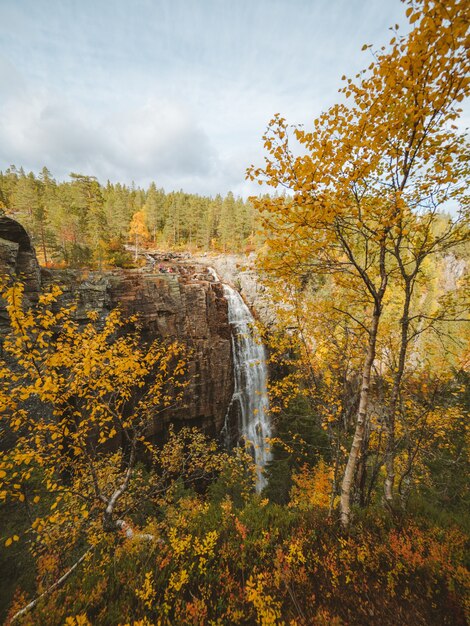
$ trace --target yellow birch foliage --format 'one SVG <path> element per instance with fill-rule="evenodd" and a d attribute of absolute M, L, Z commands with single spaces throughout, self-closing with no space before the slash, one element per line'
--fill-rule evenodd
<path fill-rule="evenodd" d="M 462 317 L 463 306 L 448 306 L 446 314 L 444 301 L 436 308 L 433 281 L 429 281 L 427 295 L 425 281 L 429 274 L 429 260 L 439 259 L 469 239 L 469 145 L 456 123 L 461 113 L 461 104 L 470 92 L 468 9 L 466 0 L 408 0 L 406 14 L 410 23 L 410 33 L 401 36 L 396 25 L 389 45 L 375 51 L 363 46 L 372 56 L 370 65 L 353 79 L 344 77 L 343 100 L 319 116 L 309 127 L 290 126 L 281 114 L 274 115 L 263 138 L 266 155 L 264 167 L 251 166 L 246 173 L 249 179 L 287 190 L 286 195 L 264 196 L 252 199 L 264 223 L 266 242 L 259 259 L 260 268 L 282 284 L 279 293 L 288 294 L 287 284 L 301 292 L 331 286 L 330 303 L 320 291 L 317 310 L 322 306 L 327 320 L 320 323 L 324 337 L 309 324 L 312 308 L 305 294 L 289 308 L 296 313 L 308 363 L 325 359 L 339 347 L 338 339 L 348 334 L 351 350 L 349 380 L 362 380 L 354 437 L 342 486 L 343 524 L 349 521 L 352 484 L 360 451 L 367 447 L 370 430 L 378 443 L 381 423 L 387 444 L 389 478 L 393 477 L 393 456 L 399 443 L 394 434 L 397 406 L 403 383 L 424 350 L 424 332 L 440 332 L 438 343 L 444 335 L 438 325 Z M 322 408 L 326 425 L 345 413 L 340 376 L 329 366 L 322 368 L 324 385 L 343 405 Z M 390 396 L 378 407 L 383 398 L 372 398 L 378 374 L 386 384 L 381 392 Z M 317 383 L 309 375 L 309 384 L 317 393 Z M 330 311 L 337 325 L 331 330 Z M 452 206 L 452 215 L 442 215 Z"/>
<path fill-rule="evenodd" d="M 290 127 L 280 113 L 274 116 L 263 139 L 267 155 L 264 168 L 249 167 L 247 175 L 250 179 L 290 190 L 289 196 L 263 197 L 252 199 L 265 222 L 268 253 L 261 258 L 261 265 L 283 280 L 302 280 L 308 270 L 344 278 L 351 292 L 369 300 L 380 272 L 380 250 L 386 249 L 386 256 L 392 256 L 397 245 L 401 255 L 415 257 L 421 247 L 449 246 L 449 237 L 444 240 L 431 232 L 439 213 L 451 202 L 462 211 L 468 207 L 468 148 L 455 123 L 461 111 L 460 104 L 469 92 L 469 59 L 468 8 L 465 0 L 408 2 L 407 15 L 412 25 L 410 35 L 400 36 L 397 31 L 388 46 L 374 52 L 372 62 L 367 70 L 348 80 L 342 92 L 347 101 L 332 107 L 315 120 L 311 129 Z M 457 241 L 465 220 L 459 218 L 451 236 Z M 417 220 L 417 213 L 429 213 Z"/>
<path fill-rule="evenodd" d="M 150 234 L 147 227 L 146 220 L 146 215 L 144 211 L 140 210 L 135 213 L 132 218 L 129 229 L 129 235 L 131 238 L 135 238 L 139 241 L 144 241 L 150 239 Z"/>
<path fill-rule="evenodd" d="M 125 332 L 125 324 L 135 325 L 136 319 L 124 320 L 117 309 L 101 321 L 94 312 L 89 314 L 90 321 L 81 327 L 73 318 L 73 308 L 55 310 L 60 290 L 56 285 L 40 296 L 36 309 L 26 309 L 23 303 L 23 285 L 3 285 L 2 296 L 7 304 L 11 330 L 5 339 L 0 364 L 0 411 L 4 443 L 0 456 L 0 500 L 26 502 L 33 535 L 46 544 L 67 543 L 70 549 L 84 532 L 93 546 L 98 541 L 106 514 L 110 523 L 122 510 L 131 509 L 141 498 L 141 470 L 136 469 L 136 457 L 139 448 L 152 458 L 156 452 L 148 439 L 149 431 L 160 412 L 181 399 L 184 386 L 183 376 L 187 368 L 183 345 L 155 341 L 147 346 L 136 333 Z"/>

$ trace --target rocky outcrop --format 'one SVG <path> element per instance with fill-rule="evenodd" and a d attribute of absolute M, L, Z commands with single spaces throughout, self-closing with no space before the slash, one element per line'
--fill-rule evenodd
<path fill-rule="evenodd" d="M 91 272 L 82 277 L 78 271 L 67 270 L 43 272 L 43 285 L 57 281 L 63 288 L 60 305 L 76 304 L 75 317 L 84 322 L 89 311 L 97 311 L 103 316 L 118 305 L 126 316 L 137 314 L 142 327 L 143 341 L 158 338 L 176 339 L 185 343 L 189 350 L 189 385 L 185 393 L 185 399 L 180 407 L 165 412 L 154 425 L 155 435 L 170 422 L 179 422 L 194 425 L 213 435 L 218 435 L 222 429 L 226 410 L 231 398 L 233 383 L 231 353 L 231 337 L 227 314 L 227 305 L 221 284 L 213 282 L 206 268 L 181 263 L 172 263 L 172 273 L 160 271 L 120 270 L 96 273 Z"/>
<path fill-rule="evenodd" d="M 442 276 L 441 280 L 444 291 L 452 291 L 456 290 L 459 282 L 466 273 L 467 269 L 466 259 L 457 257 L 455 254 L 450 253 L 444 256 L 442 260 Z"/>
<path fill-rule="evenodd" d="M 231 333 L 228 321 L 227 306 L 222 285 L 214 280 L 207 268 L 182 255 L 161 256 L 153 255 L 146 270 L 117 270 L 106 272 L 85 272 L 77 270 L 40 270 L 28 236 L 23 227 L 12 219 L 1 217 L 0 222 L 0 273 L 25 280 L 25 294 L 32 304 L 37 298 L 40 291 L 52 283 L 60 284 L 63 291 L 59 305 L 75 304 L 77 321 L 86 321 L 88 312 L 97 310 L 103 318 L 113 308 L 119 306 L 125 315 L 137 314 L 140 318 L 143 341 L 159 338 L 176 339 L 187 344 L 189 351 L 189 382 L 182 405 L 166 412 L 155 420 L 153 433 L 157 435 L 171 422 L 199 426 L 209 434 L 217 436 L 222 429 L 227 408 L 233 392 L 233 380 L 231 350 Z M 6 330 L 7 319 L 6 312 L 0 308 L 0 329 Z"/>
<path fill-rule="evenodd" d="M 229 254 L 225 255 L 206 255 L 198 257 L 199 262 L 207 266 L 213 267 L 222 281 L 228 283 L 240 293 L 246 303 L 256 314 L 257 319 L 264 324 L 269 327 L 275 324 L 276 319 L 273 305 L 266 288 L 260 279 L 259 274 L 255 267 L 255 255 L 240 255 Z"/>
<path fill-rule="evenodd" d="M 19 223 L 12 219 L 5 216 L 0 216 L 0 275 L 6 275 L 13 278 L 21 278 L 25 285 L 25 296 L 30 303 L 36 302 L 38 298 L 40 290 L 40 271 L 35 252 L 28 235 L 26 231 Z M 4 308 L 0 301 L 0 323 L 6 321 L 6 313 Z"/>

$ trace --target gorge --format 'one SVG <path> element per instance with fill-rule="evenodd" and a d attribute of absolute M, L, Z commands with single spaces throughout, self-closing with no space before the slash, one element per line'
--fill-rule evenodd
<path fill-rule="evenodd" d="M 77 270 L 40 268 L 28 235 L 19 223 L 8 217 L 0 217 L 0 273 L 25 280 L 27 301 L 34 304 L 41 292 L 56 282 L 61 286 L 60 306 L 76 305 L 75 320 L 85 322 L 90 311 L 97 311 L 102 320 L 114 307 L 119 307 L 125 316 L 138 315 L 143 341 L 149 341 L 155 338 L 177 339 L 187 345 L 189 357 L 188 384 L 181 405 L 164 410 L 151 426 L 151 435 L 157 438 L 166 432 L 170 424 L 196 426 L 215 438 L 222 438 L 229 447 L 248 443 L 258 469 L 258 489 L 264 485 L 261 469 L 270 458 L 265 441 L 270 435 L 266 382 L 267 378 L 264 349 L 252 327 L 254 318 L 240 295 L 234 288 L 222 282 L 211 268 L 186 254 L 156 253 L 147 256 L 148 267 L 128 270 L 118 269 L 98 272 Z M 7 332 L 7 314 L 0 303 L 0 333 Z"/>

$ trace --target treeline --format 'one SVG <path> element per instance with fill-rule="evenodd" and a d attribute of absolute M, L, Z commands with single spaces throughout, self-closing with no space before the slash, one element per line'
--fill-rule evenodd
<path fill-rule="evenodd" d="M 180 191 L 167 193 L 153 183 L 146 189 L 109 182 L 103 187 L 94 176 L 70 173 L 70 182 L 57 182 L 45 166 L 38 175 L 12 166 L 4 172 L 0 171 L 0 211 L 20 221 L 30 233 L 39 257 L 44 264 L 63 264 L 68 266 L 101 265 L 124 266 L 132 260 L 124 245 L 129 244 L 163 248 L 184 248 L 230 252 L 238 252 L 253 249 L 255 242 L 255 214 L 251 204 L 230 192 L 225 196 L 206 197 Z"/>

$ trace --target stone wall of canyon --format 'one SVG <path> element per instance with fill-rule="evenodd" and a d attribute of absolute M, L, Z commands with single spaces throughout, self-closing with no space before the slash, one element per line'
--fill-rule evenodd
<path fill-rule="evenodd" d="M 187 344 L 189 351 L 189 382 L 182 405 L 166 411 L 154 421 L 154 435 L 159 434 L 170 423 L 194 425 L 215 436 L 220 433 L 233 390 L 233 381 L 230 326 L 228 322 L 227 307 L 222 285 L 213 279 L 207 267 L 181 255 L 162 256 L 146 269 L 85 272 L 78 270 L 60 270 L 40 269 L 26 231 L 16 221 L 0 216 L 0 273 L 25 280 L 27 300 L 33 305 L 40 291 L 52 283 L 60 284 L 63 291 L 60 304 L 77 304 L 76 317 L 79 321 L 85 321 L 89 311 L 96 310 L 103 317 L 113 308 L 119 306 L 125 315 L 138 314 L 142 325 L 142 340 L 147 341 L 157 338 L 176 339 Z M 7 315 L 0 302 L 0 330 L 7 331 Z"/>

